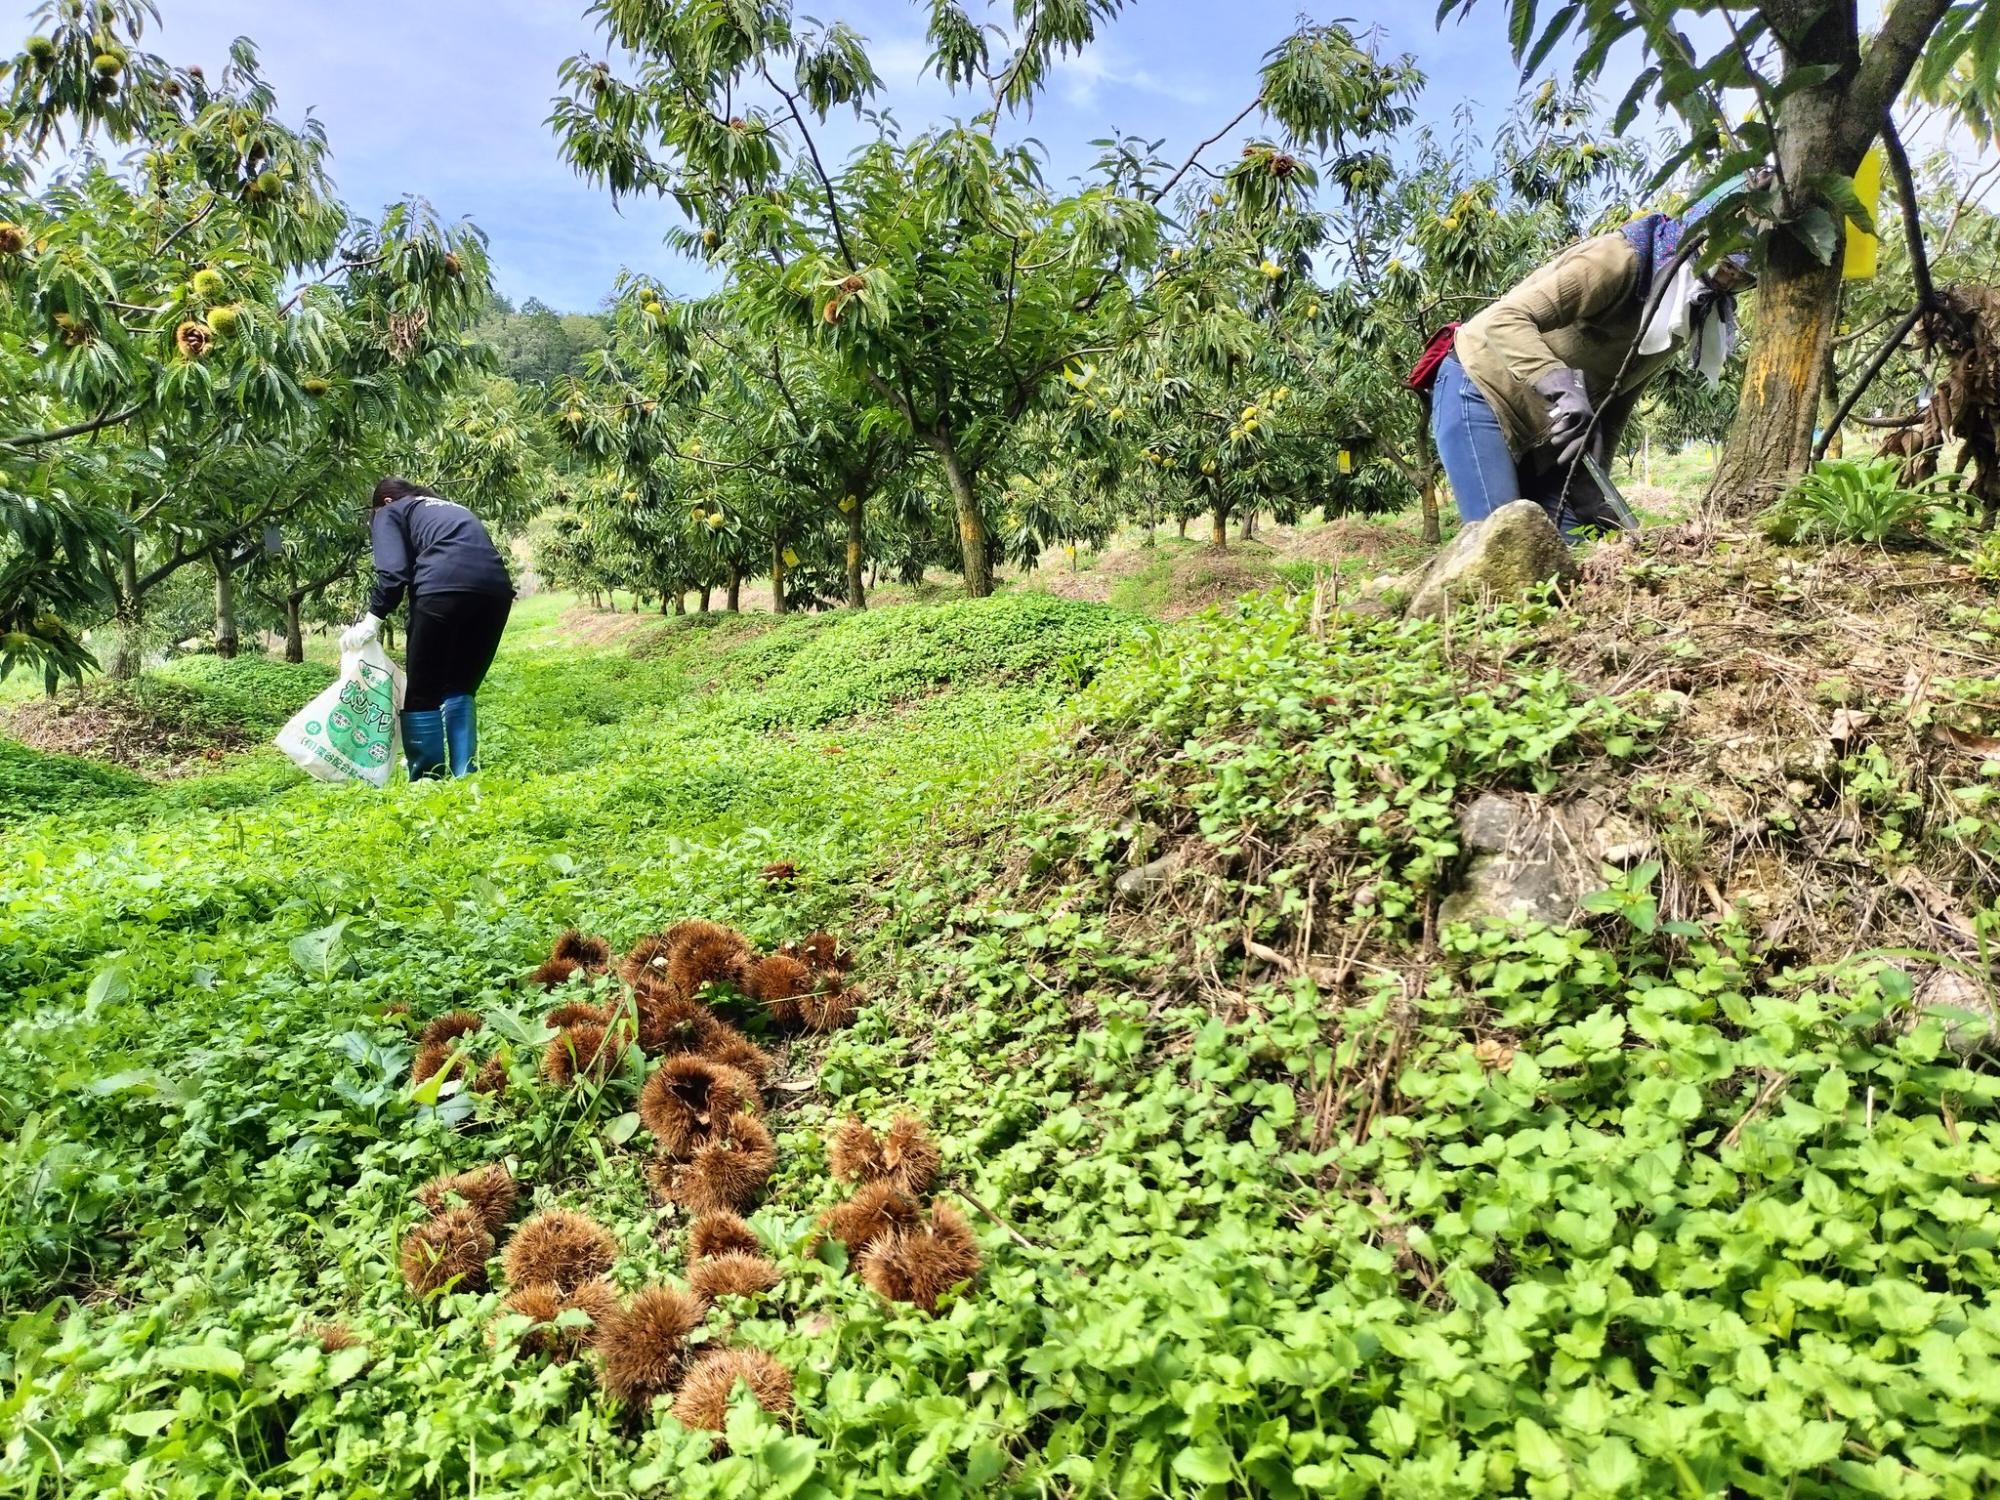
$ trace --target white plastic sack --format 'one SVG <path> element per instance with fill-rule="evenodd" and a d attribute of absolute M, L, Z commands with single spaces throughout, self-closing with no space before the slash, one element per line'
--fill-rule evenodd
<path fill-rule="evenodd" d="M 358 651 L 343 653 L 339 678 L 285 725 L 275 739 L 279 748 L 311 777 L 330 782 L 360 780 L 379 789 L 387 785 L 395 762 L 399 737 L 399 717 L 404 695 L 404 677 L 377 641 L 371 641 Z"/>

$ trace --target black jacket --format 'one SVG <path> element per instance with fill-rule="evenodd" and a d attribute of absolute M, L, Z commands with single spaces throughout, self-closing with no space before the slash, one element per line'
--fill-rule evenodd
<path fill-rule="evenodd" d="M 389 502 L 372 512 L 371 538 L 376 574 L 368 612 L 386 619 L 407 592 L 417 598 L 451 591 L 512 598 L 514 590 L 506 565 L 480 520 L 462 505 L 434 496 L 412 496 Z"/>

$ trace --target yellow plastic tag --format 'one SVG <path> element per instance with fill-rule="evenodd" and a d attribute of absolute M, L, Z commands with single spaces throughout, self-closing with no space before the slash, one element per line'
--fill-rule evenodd
<path fill-rule="evenodd" d="M 1880 240 L 1849 219 L 1846 229 L 1842 275 L 1846 281 L 1873 279 L 1877 273 Z M 1880 213 L 1883 161 L 1882 148 L 1878 145 L 1868 151 L 1854 174 L 1853 184 L 1856 195 L 1874 217 Z"/>
<path fill-rule="evenodd" d="M 844 513 L 852 513 L 858 503 L 853 495 L 848 495 L 841 500 L 838 508 Z"/>
<path fill-rule="evenodd" d="M 798 554 L 792 549 L 787 547 L 782 554 L 784 563 L 788 567 L 797 567 L 800 560 Z"/>
<path fill-rule="evenodd" d="M 1337 460 L 1337 472 L 1344 475 L 1352 473 L 1353 461 L 1351 451 L 1344 448 L 1338 451 Z"/>

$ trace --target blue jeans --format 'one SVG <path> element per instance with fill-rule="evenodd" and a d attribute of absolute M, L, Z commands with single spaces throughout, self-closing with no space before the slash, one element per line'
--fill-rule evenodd
<path fill-rule="evenodd" d="M 1462 523 L 1470 526 L 1501 506 L 1524 497 L 1517 468 L 1495 412 L 1454 355 L 1440 365 L 1433 392 L 1432 433 Z"/>

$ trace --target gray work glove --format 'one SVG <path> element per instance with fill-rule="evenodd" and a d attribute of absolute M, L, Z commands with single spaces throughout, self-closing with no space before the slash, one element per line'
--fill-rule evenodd
<path fill-rule="evenodd" d="M 1549 372 L 1535 381 L 1533 388 L 1548 404 L 1550 416 L 1549 445 L 1555 450 L 1559 463 L 1566 466 L 1574 462 L 1583 449 L 1584 439 L 1591 426 L 1594 410 L 1589 398 L 1583 373 L 1573 368 L 1562 368 Z"/>

